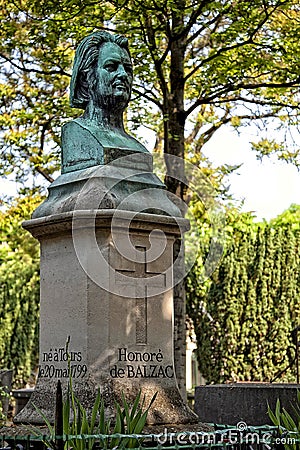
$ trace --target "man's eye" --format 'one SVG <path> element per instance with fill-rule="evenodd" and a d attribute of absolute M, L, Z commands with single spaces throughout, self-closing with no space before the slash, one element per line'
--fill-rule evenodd
<path fill-rule="evenodd" d="M 115 71 L 117 69 L 116 64 L 112 63 L 107 64 L 105 65 L 105 69 L 110 72 Z"/>

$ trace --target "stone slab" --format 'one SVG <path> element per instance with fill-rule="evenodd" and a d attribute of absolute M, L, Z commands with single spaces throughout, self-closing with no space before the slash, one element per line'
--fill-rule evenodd
<path fill-rule="evenodd" d="M 15 407 L 14 412 L 15 416 L 17 414 L 25 407 L 29 400 L 33 391 L 34 391 L 34 388 L 25 388 L 21 389 L 17 389 L 12 391 L 12 394 L 15 400 Z"/>
<path fill-rule="evenodd" d="M 268 403 L 274 412 L 277 399 L 279 398 L 282 406 L 286 408 L 292 415 L 293 413 L 291 405 L 296 404 L 297 392 L 300 388 L 300 385 L 296 384 L 272 383 L 274 384 L 262 383 L 236 383 L 234 384 L 226 384 L 199 386 L 195 388 L 195 404 L 194 409 L 198 416 L 200 421 L 204 421 L 208 423 L 214 423 L 232 425 L 237 425 L 240 421 L 244 422 L 248 425 L 258 425 L 272 424 L 267 413 Z"/>

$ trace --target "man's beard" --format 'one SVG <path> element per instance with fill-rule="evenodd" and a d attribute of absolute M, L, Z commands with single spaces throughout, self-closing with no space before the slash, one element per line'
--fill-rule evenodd
<path fill-rule="evenodd" d="M 104 110 L 111 111 L 122 111 L 128 106 L 130 94 L 128 92 L 124 91 L 122 96 L 121 91 L 118 96 L 114 94 L 112 85 L 111 81 L 105 82 L 106 80 L 97 78 L 93 81 L 91 88 L 91 96 L 93 100 L 94 105 Z"/>

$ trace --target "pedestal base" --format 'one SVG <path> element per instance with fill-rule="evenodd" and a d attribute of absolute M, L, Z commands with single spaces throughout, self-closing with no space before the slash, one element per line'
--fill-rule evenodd
<path fill-rule="evenodd" d="M 24 225 L 41 243 L 40 365 L 37 386 L 28 404 L 15 418 L 16 423 L 28 423 L 42 424 L 43 420 L 32 404 L 35 404 L 50 421 L 54 420 L 54 406 L 57 381 L 61 379 L 65 393 L 71 375 L 75 393 L 87 410 L 92 408 L 98 387 L 105 401 L 107 418 L 115 418 L 115 401 L 121 402 L 122 392 L 131 404 L 140 390 L 146 397 L 146 406 L 157 391 L 157 397 L 149 413 L 148 424 L 190 423 L 198 420 L 197 416 L 190 410 L 180 396 L 174 371 L 173 348 L 173 242 L 188 226 L 187 220 L 151 214 L 133 214 L 125 211 L 101 210 L 96 211 L 75 211 L 27 221 Z"/>

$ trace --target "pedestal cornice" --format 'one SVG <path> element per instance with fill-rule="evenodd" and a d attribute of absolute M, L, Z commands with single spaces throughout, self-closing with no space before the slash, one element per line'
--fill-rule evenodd
<path fill-rule="evenodd" d="M 34 237 L 39 238 L 43 236 L 54 234 L 60 234 L 71 230 L 72 229 L 96 227 L 98 229 L 107 228 L 113 219 L 113 226 L 120 229 L 141 230 L 146 230 L 150 232 L 156 229 L 162 230 L 167 234 L 179 236 L 189 230 L 189 221 L 183 218 L 166 216 L 156 214 L 142 213 L 137 213 L 129 211 L 110 209 L 105 209 L 101 210 L 79 210 L 61 213 L 29 220 L 23 222 L 22 226 L 31 233 Z"/>

